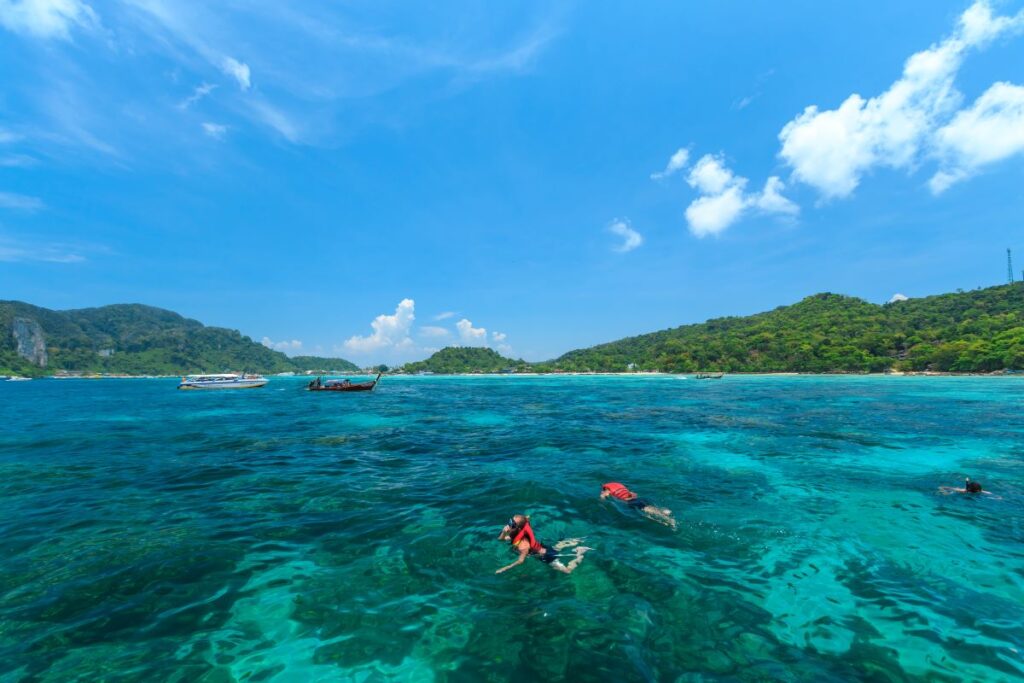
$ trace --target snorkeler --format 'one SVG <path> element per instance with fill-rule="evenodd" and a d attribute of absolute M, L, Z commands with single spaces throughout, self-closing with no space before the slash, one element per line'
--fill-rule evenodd
<path fill-rule="evenodd" d="M 984 491 L 980 482 L 974 481 L 967 477 L 963 488 L 943 486 L 938 489 L 945 495 L 953 493 L 966 494 L 977 494 L 994 495 L 989 491 Z"/>
<path fill-rule="evenodd" d="M 631 491 L 622 484 L 615 481 L 602 485 L 600 498 L 605 499 L 610 496 L 624 502 L 629 507 L 637 510 L 650 519 L 669 526 L 675 530 L 676 522 L 672 516 L 670 509 L 659 507 L 639 498 L 637 494 Z"/>
<path fill-rule="evenodd" d="M 516 561 L 499 569 L 495 573 L 500 574 L 524 562 L 527 556 L 533 555 L 556 570 L 569 574 L 582 562 L 583 555 L 592 548 L 579 545 L 583 539 L 570 539 L 564 540 L 550 547 L 544 545 L 537 541 L 531 526 L 529 516 L 517 514 L 511 517 L 503 528 L 497 539 L 501 541 L 508 540 L 519 555 Z M 560 550 L 576 546 L 570 555 L 575 558 L 566 564 L 562 564 Z"/>

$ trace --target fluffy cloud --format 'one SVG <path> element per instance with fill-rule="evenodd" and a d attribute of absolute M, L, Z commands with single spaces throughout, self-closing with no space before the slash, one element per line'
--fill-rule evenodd
<path fill-rule="evenodd" d="M 505 342 L 507 338 L 507 334 L 494 331 L 496 332 L 492 332 L 492 337 L 493 341 L 497 343 L 501 343 Z"/>
<path fill-rule="evenodd" d="M 221 62 L 220 66 L 222 71 L 236 80 L 239 86 L 243 91 L 247 90 L 251 87 L 250 74 L 250 69 L 248 65 L 226 55 Z"/>
<path fill-rule="evenodd" d="M 689 151 L 684 148 L 680 148 L 671 156 L 664 170 L 660 172 L 652 173 L 650 177 L 654 180 L 659 180 L 670 176 L 686 167 L 689 159 Z"/>
<path fill-rule="evenodd" d="M 958 112 L 948 124 L 938 130 L 935 136 L 936 151 L 941 160 L 940 170 L 928 181 L 933 193 L 940 193 L 956 182 L 975 174 L 980 168 L 1024 152 L 1024 87 L 1000 82 L 993 85 L 975 101 L 972 107 Z"/>
<path fill-rule="evenodd" d="M 687 207 L 685 214 L 691 233 L 698 237 L 719 234 L 741 218 L 744 213 L 751 209 L 770 214 L 797 215 L 800 207 L 780 194 L 786 185 L 776 176 L 769 177 L 761 193 L 746 194 L 747 179 L 736 175 L 726 167 L 721 156 L 705 155 L 695 165 L 687 177 L 687 183 L 702 194 Z"/>
<path fill-rule="evenodd" d="M 901 293 L 896 293 L 889 299 L 888 303 L 894 303 L 908 300 L 910 298 L 905 295 Z"/>
<path fill-rule="evenodd" d="M 228 127 L 226 125 L 207 122 L 203 122 L 201 126 L 206 135 L 215 139 L 222 139 L 227 131 Z"/>
<path fill-rule="evenodd" d="M 99 24 L 98 17 L 90 6 L 79 0 L 0 0 L 0 25 L 13 32 L 25 34 L 40 38 L 52 38 L 69 39 L 72 26 L 76 25 L 88 28 Z"/>
<path fill-rule="evenodd" d="M 345 341 L 343 346 L 345 350 L 355 353 L 365 353 L 376 352 L 391 349 L 400 349 L 409 347 L 414 344 L 408 335 L 415 319 L 414 311 L 415 305 L 414 301 L 410 299 L 403 299 L 398 305 L 393 315 L 382 314 L 378 316 L 371 322 L 372 334 L 367 336 L 354 336 Z"/>
<path fill-rule="evenodd" d="M 303 343 L 299 340 L 273 342 L 270 338 L 266 336 L 262 338 L 261 342 L 264 346 L 281 352 L 298 351 L 302 349 Z"/>
<path fill-rule="evenodd" d="M 905 63 L 902 76 L 880 95 L 866 99 L 853 93 L 836 109 L 824 110 L 812 105 L 784 127 L 778 136 L 782 145 L 780 156 L 791 168 L 795 179 L 814 187 L 827 198 L 847 197 L 854 191 L 865 173 L 877 166 L 905 169 L 913 168 L 923 154 L 931 150 L 936 132 L 960 105 L 961 96 L 954 86 L 954 79 L 969 51 L 982 48 L 1000 35 L 1024 28 L 1024 10 L 1012 17 L 994 16 L 987 0 L 978 0 L 962 14 L 954 34 L 941 42 L 911 56 Z M 951 171 L 944 171 L 932 181 L 933 190 L 945 189 L 965 169 L 954 162 Z"/>
<path fill-rule="evenodd" d="M 617 219 L 609 225 L 608 230 L 613 233 L 623 238 L 623 242 L 614 248 L 615 251 L 625 253 L 633 250 L 642 245 L 643 239 L 639 232 L 633 229 L 628 219 L 623 220 Z"/>
<path fill-rule="evenodd" d="M 28 211 L 35 211 L 43 208 L 44 204 L 41 199 L 31 196 L 5 192 L 0 192 L 0 208 L 13 209 Z"/>
<path fill-rule="evenodd" d="M 484 328 L 475 328 L 468 319 L 463 318 L 455 324 L 458 331 L 460 342 L 468 346 L 487 346 L 487 330 Z"/>

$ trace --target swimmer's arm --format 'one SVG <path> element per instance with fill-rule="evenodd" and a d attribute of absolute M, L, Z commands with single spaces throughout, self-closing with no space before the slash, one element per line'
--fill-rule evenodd
<path fill-rule="evenodd" d="M 529 545 L 527 544 L 525 548 L 520 549 L 520 554 L 516 561 L 508 565 L 497 570 L 494 574 L 499 574 L 504 572 L 514 567 L 523 563 L 529 552 Z"/>

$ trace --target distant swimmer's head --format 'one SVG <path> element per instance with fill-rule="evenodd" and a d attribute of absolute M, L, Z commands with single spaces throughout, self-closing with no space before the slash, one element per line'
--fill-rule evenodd
<path fill-rule="evenodd" d="M 983 490 L 981 483 L 967 479 L 965 486 L 966 491 L 969 493 L 981 493 Z"/>

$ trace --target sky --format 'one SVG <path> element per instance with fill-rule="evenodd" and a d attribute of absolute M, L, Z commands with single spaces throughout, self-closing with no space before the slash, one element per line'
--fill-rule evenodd
<path fill-rule="evenodd" d="M 1006 248 L 1018 250 L 1017 280 L 1024 269 L 1024 3 L 1018 0 L 822 3 L 809 0 L 621 3 L 456 1 L 440 3 L 136 0 L 0 0 L 0 296 L 60 310 L 132 302 L 168 308 L 209 325 L 233 328 L 284 353 L 342 357 L 363 364 L 418 360 L 447 345 L 488 346 L 508 356 L 543 361 L 575 348 L 725 315 L 751 315 L 825 290 L 882 302 L 1006 282 Z"/>

